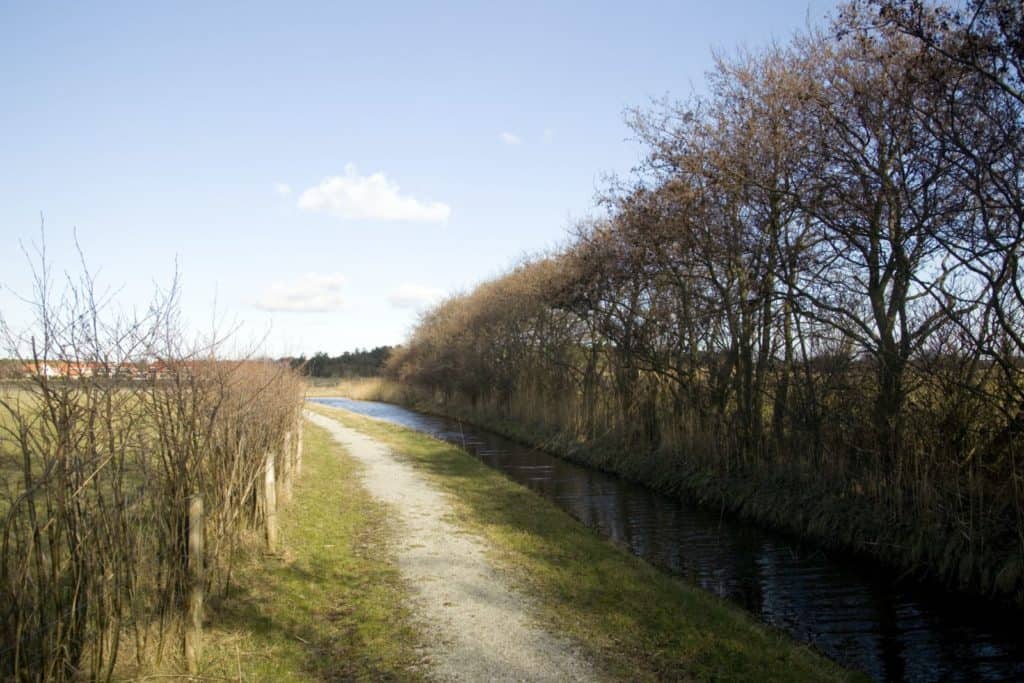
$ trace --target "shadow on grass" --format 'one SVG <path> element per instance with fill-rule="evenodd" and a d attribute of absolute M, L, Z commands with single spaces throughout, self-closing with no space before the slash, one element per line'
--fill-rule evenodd
<path fill-rule="evenodd" d="M 385 508 L 373 501 L 358 482 L 358 467 L 323 430 L 307 425 L 305 436 L 305 476 L 296 484 L 294 502 L 281 513 L 282 555 L 278 557 L 249 557 L 240 562 L 229 594 L 211 603 L 210 624 L 215 630 L 243 636 L 256 652 L 246 652 L 245 668 L 255 680 L 420 680 L 419 638 L 411 622 L 405 587 L 387 550 L 388 528 Z M 212 668 L 227 668 L 226 653 L 217 652 L 216 642 L 211 642 L 208 655 Z"/>
<path fill-rule="evenodd" d="M 267 596 L 246 587 L 237 587 L 215 608 L 218 625 L 230 630 L 247 631 L 259 642 L 276 643 L 293 640 L 303 654 L 301 665 L 303 673 L 316 680 L 335 681 L 360 679 L 381 680 L 406 680 L 410 677 L 394 671 L 392 662 L 382 661 L 372 655 L 374 644 L 360 628 L 360 608 L 342 596 L 315 606 L 309 604 L 294 586 L 311 583 L 326 586 L 346 585 L 355 589 L 368 582 L 393 580 L 389 572 L 362 572 L 358 577 L 330 570 L 327 562 L 315 562 L 309 567 L 284 566 L 273 570 L 273 575 L 283 583 L 292 585 L 271 598 L 274 603 L 285 603 L 284 609 L 268 608 Z"/>

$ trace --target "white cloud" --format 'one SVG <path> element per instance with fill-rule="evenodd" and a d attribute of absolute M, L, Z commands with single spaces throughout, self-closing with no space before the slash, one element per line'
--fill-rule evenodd
<path fill-rule="evenodd" d="M 274 184 L 274 189 L 277 194 L 283 196 L 290 196 L 292 192 L 292 189 L 290 185 L 286 183 L 279 183 Z"/>
<path fill-rule="evenodd" d="M 444 290 L 416 285 L 407 284 L 396 288 L 389 293 L 388 300 L 394 308 L 419 308 L 428 306 L 440 300 L 444 295 Z"/>
<path fill-rule="evenodd" d="M 255 307 L 261 310 L 273 312 L 328 312 L 342 309 L 346 304 L 342 290 L 346 279 L 340 274 L 324 274 L 308 273 L 292 280 L 274 282 L 265 290 L 259 300 L 254 303 Z"/>
<path fill-rule="evenodd" d="M 520 137 L 514 133 L 508 132 L 502 132 L 498 135 L 501 141 L 508 145 L 520 145 L 522 141 Z"/>
<path fill-rule="evenodd" d="M 340 218 L 424 222 L 446 222 L 451 214 L 450 206 L 440 202 L 422 202 L 410 196 L 401 194 L 399 186 L 391 181 L 380 171 L 367 176 L 360 176 L 352 163 L 345 167 L 345 175 L 325 178 L 319 185 L 307 189 L 299 196 L 298 207 L 303 210 L 326 213 Z"/>
<path fill-rule="evenodd" d="M 542 139 L 544 143 L 551 143 L 554 139 L 555 133 L 553 129 L 549 128 L 545 128 L 542 135 Z"/>

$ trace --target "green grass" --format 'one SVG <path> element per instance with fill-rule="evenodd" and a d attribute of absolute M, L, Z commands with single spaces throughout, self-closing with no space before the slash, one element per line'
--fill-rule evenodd
<path fill-rule="evenodd" d="M 680 579 L 668 576 L 599 536 L 550 503 L 455 447 L 411 430 L 323 406 L 309 406 L 391 446 L 452 497 L 457 511 L 455 522 L 489 540 L 493 558 L 523 592 L 535 598 L 538 618 L 555 632 L 564 633 L 581 644 L 592 659 L 613 678 L 625 680 L 768 680 L 791 681 L 859 679 L 859 675 L 846 671 L 781 632 L 761 625 L 740 609 Z"/>
<path fill-rule="evenodd" d="M 408 595 L 388 546 L 393 536 L 388 509 L 370 497 L 358 481 L 359 466 L 324 430 L 306 423 L 302 477 L 296 483 L 292 503 L 280 513 L 280 551 L 272 557 L 251 549 L 235 572 L 230 594 L 209 607 L 201 670 L 202 678 L 253 681 L 365 680 L 417 680 L 421 678 L 421 641 L 408 607 Z M 149 670 L 136 678 L 143 680 L 168 674 Z M 180 662 L 168 662 L 169 670 L 180 671 Z"/>

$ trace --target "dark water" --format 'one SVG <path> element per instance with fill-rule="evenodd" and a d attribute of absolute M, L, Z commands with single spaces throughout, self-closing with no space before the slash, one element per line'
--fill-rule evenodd
<path fill-rule="evenodd" d="M 861 562 L 807 547 L 785 537 L 686 504 L 610 474 L 580 466 L 457 421 L 427 415 L 389 404 L 338 399 L 313 399 L 321 403 L 392 422 L 462 445 L 485 463 L 558 504 L 582 522 L 631 549 L 633 553 L 673 573 L 686 576 L 704 588 L 729 599 L 841 663 L 882 680 L 935 681 L 1024 680 L 1024 613 L 982 601 L 969 599 L 909 581 L 898 581 L 892 574 Z"/>

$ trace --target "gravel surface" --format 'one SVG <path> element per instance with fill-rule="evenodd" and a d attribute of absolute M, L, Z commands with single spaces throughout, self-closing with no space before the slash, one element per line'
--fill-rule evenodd
<path fill-rule="evenodd" d="M 527 614 L 528 599 L 508 585 L 486 559 L 486 543 L 450 522 L 453 510 L 448 498 L 410 465 L 394 457 L 386 446 L 327 417 L 307 412 L 308 419 L 324 428 L 356 458 L 365 465 L 364 484 L 372 495 L 396 508 L 404 529 L 395 553 L 402 573 L 414 592 L 414 608 L 431 642 L 428 670 L 435 679 L 447 681 L 552 681 L 595 680 L 595 672 L 571 644 L 539 627 Z"/>

